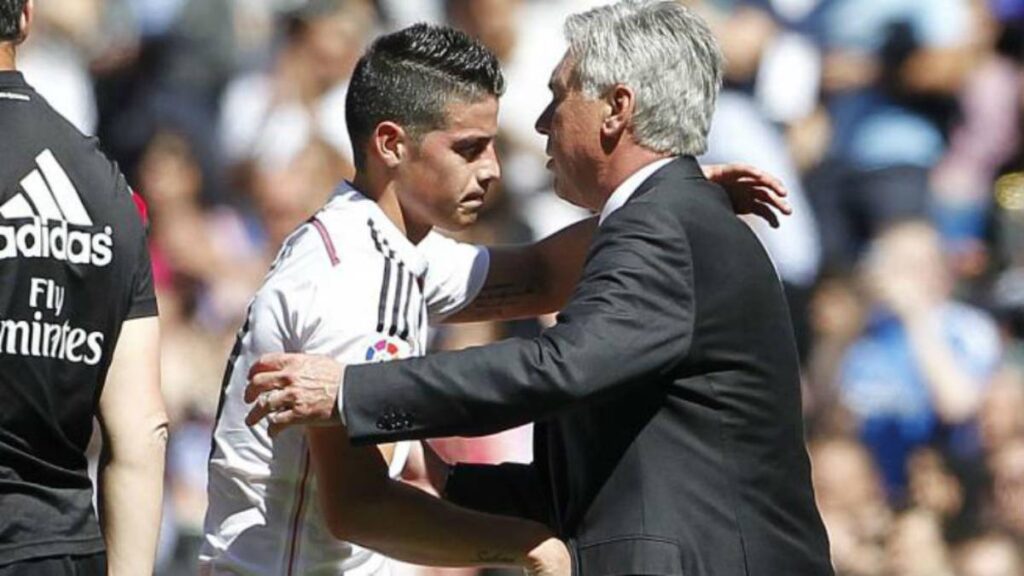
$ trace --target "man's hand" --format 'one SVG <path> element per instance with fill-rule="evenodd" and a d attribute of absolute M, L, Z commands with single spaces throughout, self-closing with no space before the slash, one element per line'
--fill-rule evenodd
<path fill-rule="evenodd" d="M 528 564 L 525 568 L 528 576 L 572 576 L 572 566 L 571 557 L 566 546 L 562 541 L 555 538 L 549 538 L 535 547 L 528 555 Z"/>
<path fill-rule="evenodd" d="M 778 179 L 752 166 L 741 164 L 719 164 L 715 165 L 702 166 L 702 170 L 708 179 L 722 187 L 729 196 L 735 212 L 739 215 L 754 214 L 764 219 L 775 229 L 780 225 L 776 211 L 785 215 L 792 214 L 792 208 L 784 198 L 788 195 L 788 191 Z"/>
<path fill-rule="evenodd" d="M 340 425 L 340 416 L 337 409 L 337 399 L 339 394 L 345 366 L 328 357 L 297 354 L 278 353 L 263 355 L 249 370 L 249 384 L 245 391 L 245 400 L 249 403 L 256 403 L 246 418 L 246 423 L 251 427 L 264 418 L 270 423 L 269 431 L 272 437 L 287 427 L 294 425 Z"/>

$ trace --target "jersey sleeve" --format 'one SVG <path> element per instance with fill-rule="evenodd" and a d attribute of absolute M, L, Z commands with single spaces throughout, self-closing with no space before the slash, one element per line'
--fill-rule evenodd
<path fill-rule="evenodd" d="M 155 292 L 152 268 L 144 219 L 145 215 L 139 207 L 136 193 L 129 188 L 126 193 L 132 195 L 133 215 L 139 217 L 139 225 L 133 228 L 139 230 L 137 241 L 137 256 L 131 279 L 130 302 L 126 319 L 144 318 L 158 315 L 158 307 Z"/>
<path fill-rule="evenodd" d="M 430 316 L 433 320 L 439 320 L 458 311 L 470 303 L 479 293 L 486 280 L 490 263 L 490 254 L 487 247 L 458 242 L 432 231 L 418 246 L 428 263 L 428 269 L 424 284 L 424 294 Z"/>
<path fill-rule="evenodd" d="M 358 258 L 347 258 L 343 254 L 341 263 L 333 265 L 325 252 L 320 259 L 317 254 L 306 255 L 313 265 L 290 271 L 300 279 L 301 289 L 295 291 L 296 298 L 290 299 L 285 292 L 279 295 L 278 300 L 283 308 L 281 316 L 287 324 L 294 324 L 286 330 L 294 336 L 286 346 L 286 351 L 328 356 L 347 365 L 387 361 L 409 357 L 412 351 L 408 343 L 400 338 L 379 333 L 376 329 L 376 295 L 379 288 L 376 283 L 368 283 L 360 270 Z M 395 479 L 401 474 L 411 449 L 406 441 L 396 444 L 389 467 L 389 475 Z M 306 240 L 319 242 L 317 234 L 306 234 Z"/>

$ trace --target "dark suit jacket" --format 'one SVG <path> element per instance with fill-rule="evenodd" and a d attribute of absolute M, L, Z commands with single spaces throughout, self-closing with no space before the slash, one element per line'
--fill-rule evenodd
<path fill-rule="evenodd" d="M 449 481 L 448 496 L 455 502 L 482 510 L 543 520 L 571 544 L 578 575 L 679 574 L 690 576 L 820 576 L 832 574 L 826 534 L 815 505 L 803 435 L 797 356 L 786 304 L 777 275 L 759 241 L 734 214 L 725 191 L 705 180 L 694 158 L 680 158 L 659 170 L 640 186 L 632 198 L 601 225 L 591 248 L 581 282 L 555 326 L 534 339 L 515 339 L 472 349 L 392 363 L 349 367 L 345 376 L 344 409 L 350 437 L 357 443 L 456 435 L 481 435 L 536 420 L 534 465 L 458 466 Z"/>

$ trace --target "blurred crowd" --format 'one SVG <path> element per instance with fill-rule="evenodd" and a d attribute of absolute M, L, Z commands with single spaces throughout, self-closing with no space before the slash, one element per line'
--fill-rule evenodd
<path fill-rule="evenodd" d="M 748 162 L 782 178 L 797 212 L 778 230 L 750 221 L 772 256 L 788 294 L 803 359 L 805 413 L 816 488 L 839 576 L 1024 576 L 1024 147 L 1024 0 L 692 0 L 717 32 L 730 65 L 704 162 Z M 480 38 L 498 55 L 509 83 L 500 118 L 503 182 L 489 195 L 485 216 L 461 239 L 483 243 L 517 243 L 539 238 L 585 215 L 554 197 L 544 163 L 544 141 L 532 128 L 548 99 L 547 78 L 562 52 L 561 23 L 565 15 L 604 2 L 587 0 L 39 0 L 39 30 L 24 47 L 20 62 L 29 81 L 82 132 L 96 135 L 149 205 L 151 249 L 162 320 L 164 394 L 173 420 L 167 470 L 166 510 L 159 563 L 161 574 L 192 574 L 205 508 L 206 464 L 225 360 L 247 305 L 282 239 L 326 200 L 337 182 L 353 173 L 344 113 L 346 81 L 362 49 L 375 35 L 419 21 L 448 22 Z M 439 441 L 437 447 L 451 458 L 489 462 L 530 459 L 530 430 L 524 427 L 489 439 Z M 546 320 L 438 327 L 431 335 L 432 349 L 454 349 L 537 332 Z"/>

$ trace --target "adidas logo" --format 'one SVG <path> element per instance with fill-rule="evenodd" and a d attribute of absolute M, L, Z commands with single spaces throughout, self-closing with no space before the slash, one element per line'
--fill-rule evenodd
<path fill-rule="evenodd" d="M 18 257 L 27 258 L 46 258 L 78 264 L 89 264 L 100 267 L 110 264 L 113 258 L 112 228 L 108 226 L 101 232 L 75 230 L 70 227 L 92 227 L 93 223 L 81 200 L 79 193 L 50 150 L 46 150 L 36 157 L 37 168 L 19 182 L 23 191 L 0 206 L 0 220 L 31 220 L 19 225 L 0 224 L 0 260 Z"/>

